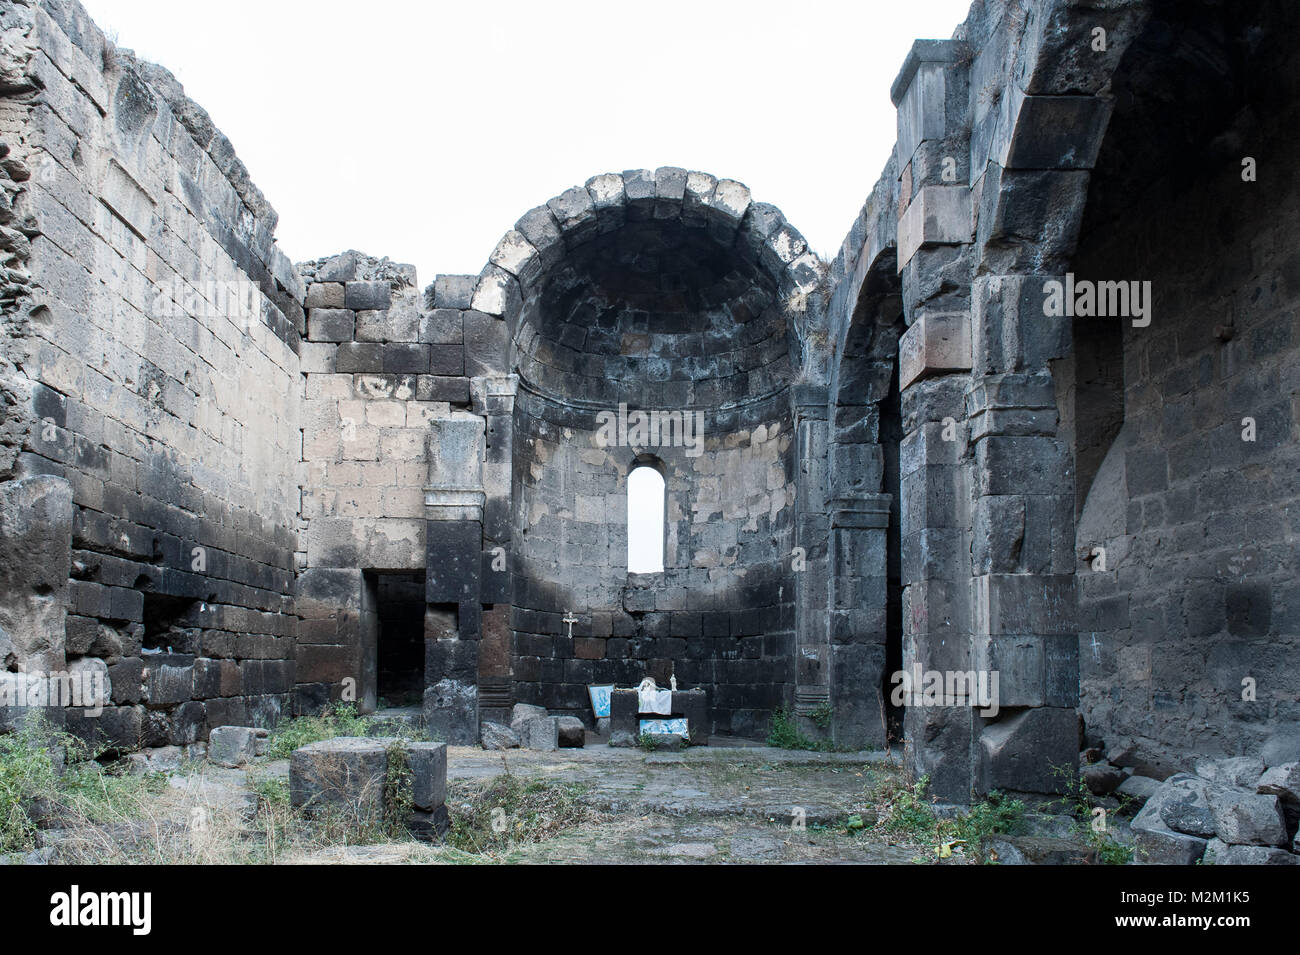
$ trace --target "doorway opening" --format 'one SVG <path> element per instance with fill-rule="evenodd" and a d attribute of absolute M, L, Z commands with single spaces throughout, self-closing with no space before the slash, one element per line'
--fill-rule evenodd
<path fill-rule="evenodd" d="M 378 628 L 376 642 L 376 681 L 379 707 L 407 707 L 421 705 L 425 682 L 425 576 L 423 572 L 374 573 L 374 590 Z"/>

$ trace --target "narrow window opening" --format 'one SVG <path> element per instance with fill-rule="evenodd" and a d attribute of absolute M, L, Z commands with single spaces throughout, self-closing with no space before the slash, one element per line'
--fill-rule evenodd
<path fill-rule="evenodd" d="M 665 480 L 655 467 L 648 465 L 638 465 L 629 473 L 627 511 L 628 573 L 662 573 L 664 565 Z"/>

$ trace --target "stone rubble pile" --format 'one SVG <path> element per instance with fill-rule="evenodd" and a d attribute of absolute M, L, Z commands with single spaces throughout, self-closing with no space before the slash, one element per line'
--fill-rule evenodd
<path fill-rule="evenodd" d="M 1112 751 L 1109 760 L 1100 758 L 1099 747 L 1083 751 L 1083 779 L 1094 796 L 1117 795 L 1142 805 L 1130 823 L 1140 862 L 1167 864 L 1268 865 L 1298 865 L 1300 856 L 1300 742 L 1279 737 L 1259 755 L 1198 760 L 1190 772 L 1174 772 L 1148 761 L 1139 768 L 1114 765 L 1125 761 L 1123 753 Z"/>
<path fill-rule="evenodd" d="M 559 748 L 582 748 L 585 744 L 586 727 L 579 718 L 570 716 L 552 717 L 544 707 L 521 703 L 513 706 L 510 726 L 491 721 L 483 721 L 480 725 L 480 740 L 483 748 L 489 750 L 502 750 L 516 748 L 525 748 L 538 751 L 553 751 Z"/>

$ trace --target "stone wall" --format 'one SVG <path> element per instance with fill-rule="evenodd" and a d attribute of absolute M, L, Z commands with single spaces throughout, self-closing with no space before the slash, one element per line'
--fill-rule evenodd
<path fill-rule="evenodd" d="M 62 668 L 106 668 L 112 692 L 100 717 L 70 709 L 67 720 L 76 731 L 119 747 L 192 743 L 205 738 L 209 725 L 272 723 L 289 708 L 296 628 L 292 597 L 296 532 L 300 400 L 297 352 L 303 317 L 301 282 L 272 239 L 276 218 L 224 138 L 167 72 L 112 46 L 76 2 L 9 3 L 0 14 L 4 34 L 0 128 L 10 154 L 3 162 L 7 253 L 1 386 L 7 407 L 0 442 L 0 476 L 21 486 L 40 475 L 68 482 L 72 521 L 46 529 L 70 549 L 65 631 L 40 654 L 27 653 L 33 634 L 18 632 L 0 670 L 34 673 Z"/>
<path fill-rule="evenodd" d="M 1254 756 L 1277 727 L 1300 720 L 1300 676 L 1292 664 L 1300 639 L 1295 517 L 1300 487 L 1299 325 L 1293 219 L 1300 193 L 1288 169 L 1294 146 L 1300 71 L 1294 45 L 1296 16 L 1275 7 L 1238 20 L 1230 12 L 1186 10 L 1178 23 L 1184 38 L 1203 37 L 1208 50 L 1252 30 L 1258 63 L 1269 63 L 1267 83 L 1253 82 L 1251 67 L 1223 56 L 1182 70 L 1177 84 L 1198 91 L 1196 127 L 1179 128 L 1152 114 L 1148 99 L 1126 99 L 1116 110 L 1089 197 L 1092 212 L 1072 266 L 1079 280 L 1134 279 L 1152 283 L 1150 325 L 1120 319 L 1076 318 L 1076 341 L 1109 335 L 1104 347 L 1076 348 L 1073 399 L 1079 430 L 1076 459 L 1097 455 L 1082 426 L 1088 412 L 1110 414 L 1118 398 L 1119 420 L 1099 432 L 1107 437 L 1079 519 L 1081 708 L 1091 731 L 1130 761 L 1179 767 L 1189 754 Z M 1145 73 L 1163 39 L 1164 24 L 1134 49 L 1122 82 L 1158 102 L 1167 84 Z M 1097 390 L 1099 355 L 1120 369 L 1107 388 Z M 1246 178 L 1245 158 L 1256 163 L 1257 179 Z"/>
<path fill-rule="evenodd" d="M 299 266 L 306 287 L 307 339 L 301 350 L 305 380 L 303 456 L 305 479 L 302 507 L 304 553 L 298 594 L 311 601 L 300 606 L 303 619 L 298 651 L 300 708 L 311 711 L 330 699 L 345 698 L 345 680 L 351 679 L 363 710 L 377 705 L 376 662 L 378 624 L 375 584 L 366 574 L 425 570 L 430 539 L 426 531 L 426 488 L 430 480 L 430 445 L 436 458 L 448 454 L 435 437 L 436 422 L 470 419 L 470 379 L 504 363 L 504 323 L 469 307 L 473 277 L 441 276 L 421 295 L 413 268 L 348 252 Z M 437 620 L 430 618 L 428 637 L 436 642 Z"/>
<path fill-rule="evenodd" d="M 662 574 L 627 573 L 627 474 L 638 456 L 637 449 L 603 446 L 592 414 L 566 413 L 540 396 L 521 395 L 516 404 L 516 551 L 513 624 L 516 699 L 592 719 L 586 687 L 593 682 L 633 686 L 648 674 L 665 686 L 674 673 L 681 687 L 705 687 L 716 732 L 762 735 L 771 710 L 787 704 L 793 657 L 793 591 L 789 568 L 793 506 L 793 445 L 787 400 L 746 410 L 755 426 L 716 433 L 717 413 L 704 412 L 705 436 L 698 456 L 678 447 L 645 448 L 663 471 L 666 487 L 665 568 Z M 575 613 L 572 639 L 562 617 Z"/>

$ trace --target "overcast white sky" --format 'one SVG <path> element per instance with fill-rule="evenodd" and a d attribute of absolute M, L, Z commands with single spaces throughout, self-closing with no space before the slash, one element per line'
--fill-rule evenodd
<path fill-rule="evenodd" d="M 887 92 L 914 38 L 948 38 L 964 17 L 971 0 L 768 0 L 631 3 L 608 0 L 410 2 L 314 0 L 82 0 L 94 18 L 120 44 L 169 68 L 227 135 L 281 219 L 276 235 L 295 262 L 351 248 L 417 265 L 422 286 L 438 273 L 478 273 L 502 234 L 528 209 L 600 172 L 673 164 L 745 181 L 759 200 L 776 204 L 824 257 L 834 254 L 887 159 L 895 134 L 895 113 Z"/>

